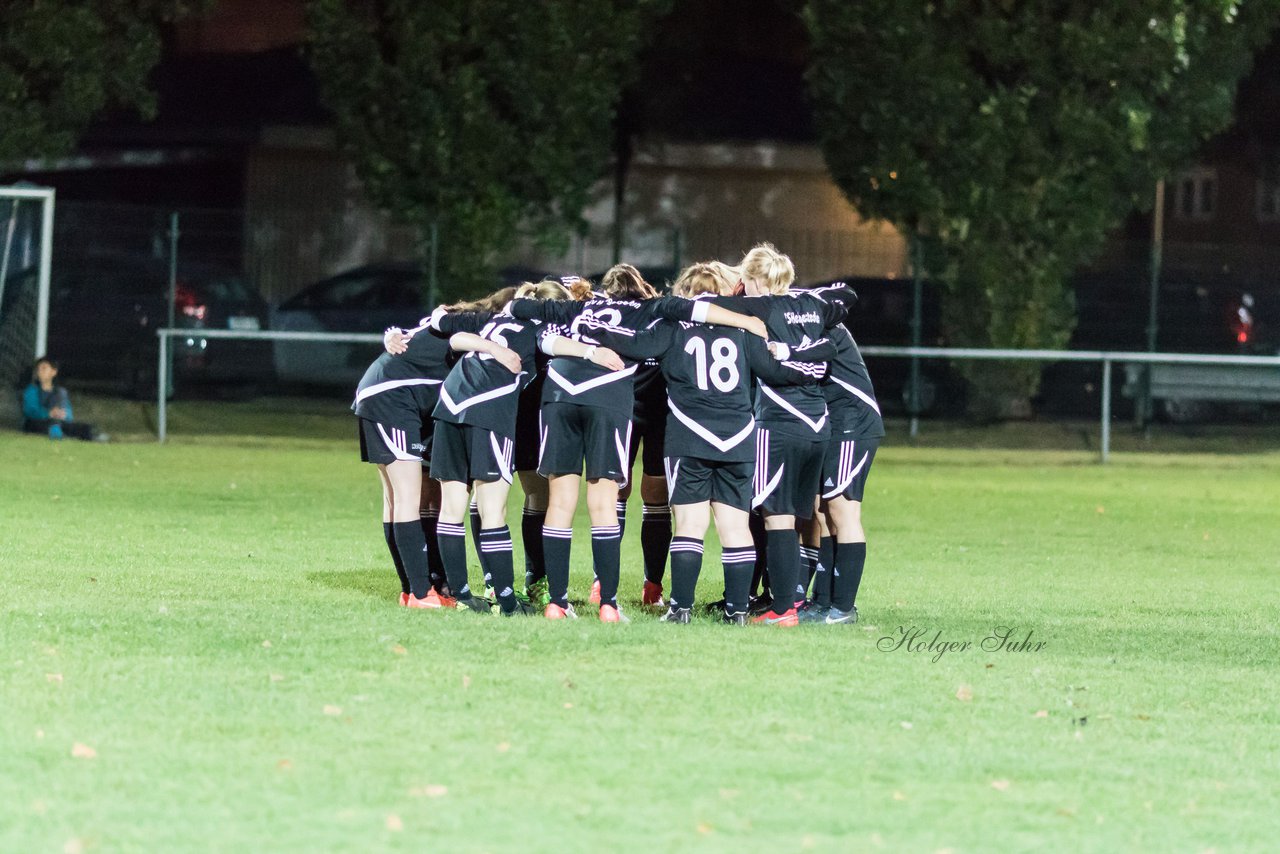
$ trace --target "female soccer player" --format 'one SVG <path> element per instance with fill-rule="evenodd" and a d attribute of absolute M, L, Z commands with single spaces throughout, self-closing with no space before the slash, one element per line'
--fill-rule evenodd
<path fill-rule="evenodd" d="M 534 356 L 540 334 L 536 324 L 500 312 L 476 333 L 457 329 L 449 313 L 433 314 L 430 325 L 434 332 L 450 335 L 449 346 L 466 354 L 445 379 L 436 408 L 431 477 L 441 482 L 441 506 L 438 538 L 447 578 L 459 609 L 489 612 L 492 603 L 472 594 L 467 580 L 464 527 L 473 482 L 481 523 L 478 539 L 481 565 L 495 590 L 502 615 L 530 614 L 534 611 L 515 596 L 510 532 L 505 519 L 507 497 L 512 478 L 512 461 L 519 393 L 536 372 Z M 493 297 L 495 304 L 515 296 L 566 300 L 570 294 L 560 283 L 549 282 L 502 291 Z M 591 351 L 573 341 L 563 341 L 552 353 L 584 355 L 610 367 L 621 368 L 621 361 L 607 350 Z"/>
<path fill-rule="evenodd" d="M 421 513 L 423 502 L 423 459 L 429 457 L 424 425 L 430 425 L 430 413 L 437 403 L 439 389 L 449 370 L 449 348 L 446 342 L 428 335 L 406 338 L 394 327 L 383 340 L 389 350 L 371 364 L 359 383 L 352 409 L 359 418 L 360 459 L 377 465 L 382 485 L 384 537 L 402 584 L 400 604 L 414 608 L 440 607 L 442 602 L 432 587 Z"/>
<path fill-rule="evenodd" d="M 763 339 L 731 327 L 663 321 L 641 331 L 593 329 L 592 335 L 626 357 L 657 359 L 665 376 L 669 400 L 665 463 L 675 521 L 675 536 L 671 543 L 672 583 L 670 606 L 662 620 L 677 623 L 690 623 L 696 583 L 701 566 L 704 536 L 713 513 L 721 542 L 725 589 L 725 622 L 746 623 L 748 589 L 755 552 L 748 526 L 754 469 L 756 428 L 751 398 L 752 376 L 778 387 L 815 384 L 825 371 L 823 365 L 776 361 Z M 696 264 L 682 272 L 673 292 L 681 296 L 719 293 L 725 285 L 710 264 Z"/>
<path fill-rule="evenodd" d="M 543 535 L 549 492 L 547 480 L 537 472 L 540 441 L 539 420 L 543 387 L 550 358 L 540 347 L 536 354 L 536 375 L 520 393 L 517 416 L 513 464 L 525 495 L 521 521 L 521 533 L 525 556 L 525 596 L 540 608 L 545 608 L 549 601 L 543 545 Z M 559 280 L 574 301 L 584 301 L 592 296 L 591 283 L 577 276 L 569 276 Z M 539 287 L 547 286 L 545 280 Z"/>
<path fill-rule="evenodd" d="M 549 501 L 544 530 L 544 546 L 550 601 L 544 612 L 550 620 L 576 616 L 567 598 L 573 521 L 585 462 L 588 509 L 592 526 L 592 553 L 600 584 L 599 618 L 604 622 L 624 622 L 616 600 L 620 557 L 620 533 L 617 515 L 618 489 L 629 480 L 629 450 L 636 364 L 632 359 L 623 370 L 612 371 L 584 359 L 557 357 L 550 362 L 542 398 L 540 472 L 549 482 Z M 600 324 L 638 328 L 652 320 L 650 304 L 658 295 L 633 266 L 622 263 L 610 269 L 601 280 L 605 295 L 579 303 L 515 300 L 510 311 L 518 318 L 542 320 L 553 326 L 548 342 L 572 337 L 591 347 L 590 327 Z"/>
<path fill-rule="evenodd" d="M 799 584 L 800 558 L 796 519 L 811 519 L 821 478 L 822 461 L 830 431 L 825 397 L 818 387 L 797 385 L 775 387 L 766 381 L 759 382 L 754 412 L 759 429 L 757 440 L 753 506 L 761 509 L 766 526 L 766 553 L 774 604 L 752 622 L 780 626 L 798 626 L 798 616 L 793 604 Z M 661 313 L 668 318 L 735 325 L 739 322 L 713 314 L 713 308 L 723 308 L 764 322 L 770 342 L 779 342 L 776 355 L 785 361 L 825 362 L 836 353 L 825 331 L 843 320 L 847 310 L 836 293 L 790 293 L 795 274 L 791 260 L 766 242 L 746 253 L 739 268 L 745 297 L 717 297 L 688 304 L 664 303 Z"/>
<path fill-rule="evenodd" d="M 877 449 L 885 433 L 880 411 L 866 365 L 847 327 L 838 325 L 827 332 L 837 349 L 828 376 L 821 386 L 826 398 L 831 419 L 831 436 L 826 449 L 823 463 L 820 514 L 835 541 L 832 571 L 815 574 L 814 602 L 799 615 L 801 622 L 821 622 L 827 624 L 844 624 L 857 622 L 856 597 L 863 573 L 866 555 L 866 537 L 861 522 L 861 509 L 866 481 Z"/>

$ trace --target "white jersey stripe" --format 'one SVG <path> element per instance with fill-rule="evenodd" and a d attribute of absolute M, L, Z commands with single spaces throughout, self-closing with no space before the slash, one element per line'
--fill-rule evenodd
<path fill-rule="evenodd" d="M 619 371 L 613 371 L 592 379 L 576 384 L 566 379 L 553 368 L 548 368 L 547 376 L 571 394 L 576 396 L 592 389 L 624 378 L 633 375 L 637 368 L 636 364 Z"/>
<path fill-rule="evenodd" d="M 355 403 L 359 404 L 370 396 L 396 388 L 401 387 L 429 385 L 439 385 L 444 381 L 439 379 L 413 378 L 386 381 L 372 385 L 357 392 Z"/>
<path fill-rule="evenodd" d="M 759 389 L 785 410 L 789 412 L 803 423 L 807 425 L 816 433 L 820 433 L 827 420 L 826 411 L 816 422 L 801 412 L 779 395 L 765 383 L 758 383 Z"/>
<path fill-rule="evenodd" d="M 755 420 L 749 417 L 746 425 L 736 434 L 726 439 L 722 439 L 679 410 L 674 401 L 668 396 L 669 408 L 673 415 L 693 433 L 723 453 L 726 453 L 743 442 L 752 432 L 755 428 Z"/>
<path fill-rule="evenodd" d="M 459 403 L 453 401 L 448 392 L 447 387 L 441 390 L 441 401 L 451 413 L 456 414 L 467 408 L 505 395 L 519 390 L 525 372 L 522 371 L 515 379 L 511 385 L 502 387 L 471 397 Z"/>
<path fill-rule="evenodd" d="M 876 401 L 871 397 L 861 390 L 844 381 L 833 375 L 828 378 L 833 382 L 839 385 L 853 395 L 861 400 L 880 416 L 881 412 Z"/>

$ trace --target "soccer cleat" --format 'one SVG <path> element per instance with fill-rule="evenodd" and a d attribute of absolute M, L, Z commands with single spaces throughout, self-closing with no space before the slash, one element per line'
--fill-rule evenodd
<path fill-rule="evenodd" d="M 399 602 L 400 606 L 404 607 L 408 607 L 409 598 L 410 594 L 406 592 L 402 592 L 399 596 Z"/>
<path fill-rule="evenodd" d="M 504 617 L 531 616 L 536 616 L 540 611 L 527 601 L 516 598 L 515 607 L 510 611 L 500 609 L 500 615 Z"/>
<path fill-rule="evenodd" d="M 793 627 L 799 624 L 798 616 L 796 610 L 792 608 L 782 614 L 778 614 L 772 611 L 767 611 L 750 619 L 750 623 L 759 625 L 785 627 Z"/>
<path fill-rule="evenodd" d="M 682 608 L 674 606 L 670 606 L 668 610 L 659 620 L 663 622 L 682 624 L 689 624 L 691 621 L 691 608 Z"/>
<path fill-rule="evenodd" d="M 598 579 L 594 579 L 588 599 L 588 604 L 599 605 L 601 600 L 600 595 L 600 583 Z"/>
<path fill-rule="evenodd" d="M 488 614 L 492 612 L 493 605 L 492 601 L 482 597 L 471 596 L 470 598 L 456 600 L 455 609 L 459 611 L 469 611 Z"/>
<path fill-rule="evenodd" d="M 486 584 L 484 591 L 484 597 L 492 601 L 496 599 L 496 591 L 491 584 Z"/>
<path fill-rule="evenodd" d="M 424 600 L 426 604 L 422 607 L 433 608 L 454 608 L 457 600 L 450 596 L 439 593 L 434 588 L 429 590 Z"/>
<path fill-rule="evenodd" d="M 724 613 L 726 603 L 723 598 L 697 607 L 705 613 Z"/>
<path fill-rule="evenodd" d="M 548 583 L 545 577 L 525 586 L 525 593 L 529 601 L 540 608 L 545 608 L 550 602 Z"/>
<path fill-rule="evenodd" d="M 807 601 L 802 608 L 796 608 L 799 623 L 823 623 L 830 609 L 830 606 L 821 606 L 816 604 L 811 601 Z"/>
<path fill-rule="evenodd" d="M 852 624 L 857 622 L 858 618 L 858 614 L 856 606 L 852 607 L 850 611 L 843 611 L 832 606 L 825 615 L 824 622 L 829 625 L 834 624 Z"/>
<path fill-rule="evenodd" d="M 751 596 L 749 600 L 748 611 L 750 615 L 755 616 L 766 612 L 770 610 L 773 604 L 771 596 L 766 592 L 760 596 Z"/>
<path fill-rule="evenodd" d="M 646 606 L 651 606 L 660 608 L 664 606 L 663 596 L 662 598 L 663 588 L 660 584 L 645 580 L 643 586 L 641 605 Z"/>
<path fill-rule="evenodd" d="M 550 620 L 577 619 L 577 615 L 570 603 L 567 607 L 562 607 L 552 602 L 547 604 L 544 610 L 543 614 L 545 618 Z"/>
<path fill-rule="evenodd" d="M 405 607 L 412 609 L 437 609 L 442 608 L 437 597 L 435 605 L 432 601 L 432 597 L 434 590 L 422 599 L 419 599 L 410 592 L 405 603 Z"/>
<path fill-rule="evenodd" d="M 729 625 L 735 625 L 746 626 L 748 619 L 747 612 L 739 611 L 734 612 L 723 612 L 722 622 Z"/>
<path fill-rule="evenodd" d="M 615 606 L 606 604 L 601 606 L 599 610 L 599 618 L 602 623 L 628 623 L 631 621 Z"/>

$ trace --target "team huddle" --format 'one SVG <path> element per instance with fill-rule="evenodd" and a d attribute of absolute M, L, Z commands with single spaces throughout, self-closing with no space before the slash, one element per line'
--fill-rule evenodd
<path fill-rule="evenodd" d="M 860 512 L 865 484 L 884 428 L 865 363 L 843 322 L 857 296 L 842 284 L 816 290 L 793 289 L 794 267 L 788 257 L 766 243 L 749 251 L 737 268 L 711 261 L 683 269 L 668 295 L 660 295 L 630 264 L 615 265 L 598 285 L 574 278 L 508 287 L 479 301 L 437 308 L 414 329 L 387 329 L 384 353 L 368 368 L 356 391 L 361 458 L 377 466 L 382 481 L 384 537 L 401 582 L 400 603 L 408 608 L 444 608 L 561 619 L 577 617 L 569 598 L 573 521 L 584 476 L 595 579 L 588 599 L 604 622 L 626 622 L 618 600 L 621 543 L 634 463 L 641 460 L 643 606 L 665 608 L 663 622 L 690 623 L 707 530 L 713 518 L 722 548 L 724 598 L 707 606 L 733 624 L 852 623 L 867 551 Z M 506 519 L 509 489 L 518 475 L 525 497 L 521 528 L 525 557 L 525 583 L 516 590 L 511 532 Z M 486 586 L 483 595 L 471 590 L 466 557 L 467 513 Z M 670 591 L 663 588 L 669 557 Z"/>

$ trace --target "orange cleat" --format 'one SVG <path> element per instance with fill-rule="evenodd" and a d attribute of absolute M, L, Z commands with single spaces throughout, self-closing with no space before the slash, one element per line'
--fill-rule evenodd
<path fill-rule="evenodd" d="M 399 597 L 399 604 L 403 607 L 407 607 L 409 599 L 410 593 L 402 592 Z"/>
<path fill-rule="evenodd" d="M 456 600 L 450 597 L 445 597 L 441 596 L 432 588 L 424 598 L 419 599 L 411 593 L 407 596 L 406 607 L 414 609 L 433 609 L 454 608 L 456 605 Z"/>
<path fill-rule="evenodd" d="M 588 599 L 589 604 L 597 605 L 600 604 L 600 583 L 598 579 L 594 579 Z"/>
<path fill-rule="evenodd" d="M 576 619 L 577 615 L 571 604 L 563 608 L 554 603 L 549 603 L 546 607 L 543 614 L 545 618 L 551 620 Z"/>
<path fill-rule="evenodd" d="M 643 588 L 641 604 L 645 606 L 650 606 L 660 608 L 664 607 L 665 605 L 662 595 L 663 589 L 662 585 L 645 580 Z"/>
<path fill-rule="evenodd" d="M 763 613 L 750 619 L 750 623 L 760 625 L 786 627 L 793 627 L 799 625 L 798 613 L 794 607 L 781 614 L 778 614 L 770 610 Z"/>
<path fill-rule="evenodd" d="M 599 610 L 599 618 L 602 623 L 629 623 L 630 621 L 618 608 L 610 605 L 602 605 Z"/>

